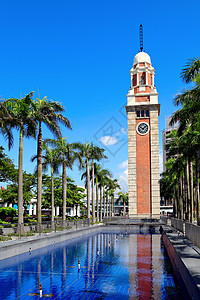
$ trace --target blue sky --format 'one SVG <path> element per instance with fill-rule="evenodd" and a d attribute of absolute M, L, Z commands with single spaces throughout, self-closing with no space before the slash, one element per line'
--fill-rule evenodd
<path fill-rule="evenodd" d="M 127 128 L 126 113 L 124 107 L 130 84 L 129 72 L 132 66 L 134 57 L 139 50 L 139 25 L 143 23 L 144 33 L 144 51 L 151 56 L 152 64 L 156 71 L 155 82 L 159 95 L 159 101 L 161 108 L 159 123 L 160 133 L 160 154 L 162 150 L 162 131 L 165 126 L 165 117 L 171 115 L 175 108 L 172 101 L 175 94 L 185 86 L 179 78 L 179 73 L 189 58 L 199 57 L 200 40 L 199 35 L 199 19 L 200 1 L 147 1 L 79 0 L 75 1 L 67 0 L 36 0 L 22 1 L 9 0 L 0 2 L 0 95 L 6 98 L 23 96 L 33 90 L 38 97 L 38 88 L 41 97 L 46 96 L 50 99 L 62 102 L 66 109 L 65 114 L 72 123 L 73 131 L 63 128 L 63 136 L 67 136 L 69 142 L 88 142 L 93 141 L 96 145 L 101 146 L 100 140 L 106 144 L 106 153 L 110 159 L 101 163 L 103 167 L 109 169 L 113 174 L 114 178 L 118 178 L 125 191 L 127 187 Z M 30 157 L 36 153 L 36 140 L 24 140 L 24 169 L 31 173 L 36 165 L 30 162 Z M 18 153 L 18 134 L 16 131 L 14 148 L 8 153 L 6 143 L 0 135 L 1 145 L 5 147 L 7 153 L 17 165 Z M 78 184 L 83 185 L 80 179 L 80 173 L 75 166 L 73 171 L 68 173 Z M 51 136 L 44 127 L 44 139 Z M 113 136 L 109 140 L 104 136 Z"/>

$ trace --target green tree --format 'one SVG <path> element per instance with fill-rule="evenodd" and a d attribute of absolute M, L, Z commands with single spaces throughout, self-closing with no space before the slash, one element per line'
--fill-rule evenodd
<path fill-rule="evenodd" d="M 4 153 L 4 148 L 2 147 L 0 147 L 0 182 L 5 182 L 12 181 L 16 182 L 17 180 L 17 169 L 16 169 L 14 164 L 12 160 Z"/>
<path fill-rule="evenodd" d="M 35 185 L 35 176 L 29 173 L 24 172 L 23 175 L 23 206 L 25 209 L 26 212 L 27 206 L 31 200 L 34 196 L 35 195 L 34 191 Z M 13 204 L 11 205 L 18 204 L 18 185 L 15 181 L 14 183 L 7 185 L 7 187 L 3 190 L 1 190 L 1 196 L 3 203 L 11 204 Z"/>
<path fill-rule="evenodd" d="M 7 102 L 5 99 L 1 99 L 0 102 L 0 132 L 3 136 L 8 142 L 8 145 L 9 151 L 13 145 L 14 140 L 13 137 L 12 129 L 14 128 L 18 128 L 18 127 L 20 124 L 20 120 L 14 116 L 13 115 L 11 110 L 7 106 Z"/>
<path fill-rule="evenodd" d="M 5 105 L 10 115 L 16 122 L 16 127 L 19 131 L 19 149 L 18 172 L 18 223 L 21 229 L 22 234 L 24 230 L 23 225 L 23 138 L 24 136 L 28 138 L 31 137 L 36 138 L 36 132 L 37 124 L 33 117 L 33 101 L 32 99 L 33 93 L 30 93 L 21 99 L 11 98 L 5 101 Z"/>
<path fill-rule="evenodd" d="M 41 223 L 41 207 L 42 185 L 42 151 L 43 147 L 42 126 L 43 122 L 51 132 L 57 137 L 61 137 L 61 131 L 59 123 L 71 129 L 71 125 L 68 119 L 63 115 L 64 111 L 64 107 L 58 102 L 54 101 L 47 101 L 47 96 L 42 99 L 36 98 L 34 105 L 34 119 L 38 122 L 38 126 L 37 149 L 37 213 L 38 223 Z"/>

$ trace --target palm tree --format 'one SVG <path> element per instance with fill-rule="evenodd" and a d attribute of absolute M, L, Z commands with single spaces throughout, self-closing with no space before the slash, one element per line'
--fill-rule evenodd
<path fill-rule="evenodd" d="M 71 144 L 66 142 L 66 137 L 63 138 L 61 137 L 56 140 L 50 139 L 45 140 L 47 144 L 49 144 L 54 147 L 57 152 L 59 155 L 58 162 L 59 160 L 60 165 L 62 165 L 62 179 L 63 199 L 63 224 L 66 220 L 66 209 L 67 189 L 67 181 L 66 168 L 70 168 L 72 171 L 73 164 L 75 160 L 79 160 L 80 162 L 80 157 L 78 153 L 75 151 L 75 147 L 76 148 L 74 143 Z"/>
<path fill-rule="evenodd" d="M 176 195 L 174 195 L 177 200 L 177 217 L 182 219 L 183 215 L 183 207 L 186 206 L 186 213 L 191 222 L 193 222 L 193 210 L 194 204 L 193 189 L 194 191 L 193 184 L 193 162 L 195 158 L 196 151 L 196 147 L 193 143 L 195 133 L 189 126 L 182 134 L 180 137 L 179 134 L 176 130 L 172 131 L 168 136 L 170 139 L 169 143 L 166 146 L 166 150 L 168 151 L 169 163 L 167 160 L 166 166 L 168 171 L 168 175 L 177 179 L 176 184 L 175 191 L 176 189 Z M 183 191 L 182 193 L 183 185 L 183 181 L 184 173 L 186 173 L 187 187 L 187 202 L 184 206 L 183 199 Z"/>
<path fill-rule="evenodd" d="M 102 214 L 103 206 L 102 204 L 104 204 L 104 217 L 105 215 L 105 183 L 107 178 L 111 178 L 112 176 L 112 175 L 109 171 L 105 169 L 101 169 L 97 174 L 100 190 L 100 222 L 102 222 Z M 102 202 L 103 199 L 103 203 Z"/>
<path fill-rule="evenodd" d="M 92 182 L 92 220 L 94 224 L 95 222 L 95 180 L 96 178 L 96 185 L 97 183 L 96 192 L 97 208 L 98 206 L 98 177 L 95 178 L 95 166 L 94 160 L 98 161 L 102 159 L 103 158 L 107 158 L 107 156 L 103 154 L 105 150 L 96 146 L 91 143 L 92 144 L 79 145 L 77 146 L 81 149 L 82 146 L 82 149 L 80 153 L 83 157 L 86 157 L 85 155 L 87 155 L 86 161 L 85 160 L 86 166 L 86 172 L 83 173 L 81 179 L 86 178 L 86 183 L 85 185 L 87 189 L 87 192 L 89 189 L 89 193 L 86 194 L 88 195 L 87 199 L 90 199 L 90 179 Z M 90 173 L 89 166 L 89 161 L 92 160 L 91 165 L 91 171 Z M 87 207 L 90 207 L 90 202 L 87 201 L 88 203 Z M 90 217 L 90 211 L 88 211 L 88 217 Z"/>
<path fill-rule="evenodd" d="M 108 176 L 104 176 L 103 181 L 103 194 L 104 210 L 104 218 L 105 216 L 108 217 L 109 213 L 108 206 L 109 196 L 108 198 L 109 194 L 109 191 L 111 182 L 111 178 Z"/>
<path fill-rule="evenodd" d="M 98 178 L 99 174 L 100 170 L 101 170 L 101 166 L 99 164 L 95 163 L 94 164 L 94 176 L 96 188 L 96 200 L 97 214 L 97 218 L 96 220 L 98 224 L 99 221 L 99 176 Z"/>
<path fill-rule="evenodd" d="M 193 59 L 189 59 L 187 63 L 181 72 L 180 76 L 183 80 L 184 82 L 189 83 L 197 78 L 200 72 L 200 59 L 198 58 L 191 58 Z"/>
<path fill-rule="evenodd" d="M 114 213 L 114 194 L 116 189 L 120 189 L 120 187 L 118 183 L 118 180 L 116 179 L 112 180 L 111 179 L 110 186 L 109 194 L 110 198 L 110 215 L 111 217 Z"/>
<path fill-rule="evenodd" d="M 193 147 L 193 153 L 196 153 L 195 163 L 199 164 L 198 165 L 198 170 L 196 165 L 197 174 L 196 178 L 199 178 L 200 170 L 200 59 L 192 59 L 188 61 L 185 67 L 181 72 L 181 76 L 184 82 L 188 83 L 192 82 L 196 84 L 192 89 L 184 91 L 177 95 L 174 100 L 174 104 L 177 106 L 181 105 L 181 108 L 174 113 L 171 120 L 171 124 L 172 124 L 179 120 L 178 135 L 180 138 L 190 130 L 190 134 L 193 134 L 193 139 L 189 141 Z M 199 187 L 199 181 L 196 182 L 197 188 L 196 198 L 197 206 L 197 216 L 198 224 L 200 224 L 200 210 Z M 187 191 L 191 197 L 191 210 L 192 208 L 192 202 L 193 192 Z M 188 171 L 190 168 L 190 175 L 194 175 L 192 171 L 191 172 L 192 164 L 190 161 Z M 190 215 L 190 220 L 193 220 L 193 210 Z M 190 184 L 193 184 L 192 180 Z"/>
<path fill-rule="evenodd" d="M 102 169 L 100 164 L 94 163 L 94 176 L 96 188 L 96 198 L 97 216 L 97 222 L 102 222 L 102 203 L 103 181 L 102 181 L 104 176 L 107 176 L 112 177 L 112 175 L 108 170 Z M 100 196 L 100 203 L 99 202 L 99 194 Z M 99 203 L 100 205 L 100 209 L 99 207 Z M 91 177 L 92 179 L 92 176 Z"/>
<path fill-rule="evenodd" d="M 30 93 L 21 99 L 11 98 L 5 101 L 6 108 L 8 109 L 11 117 L 16 121 L 15 125 L 19 131 L 20 135 L 19 148 L 18 173 L 18 220 L 19 230 L 21 226 L 21 232 L 24 233 L 23 222 L 23 137 L 36 137 L 36 133 L 37 125 L 36 121 L 33 118 L 33 101 L 32 99 L 33 93 Z"/>
<path fill-rule="evenodd" d="M 98 147 L 92 144 L 91 145 L 92 149 L 90 158 L 92 159 L 91 169 L 92 171 L 92 219 L 94 224 L 95 222 L 95 190 L 94 185 L 95 187 L 94 180 L 95 180 L 94 173 L 94 160 L 98 161 L 102 159 L 103 158 L 107 158 L 107 156 L 102 153 L 106 150 Z"/>
<path fill-rule="evenodd" d="M 125 217 L 126 211 L 126 204 L 128 204 L 128 193 L 119 192 L 118 195 L 118 200 L 117 198 L 116 203 L 123 202 L 124 208 L 123 214 Z"/>
<path fill-rule="evenodd" d="M 61 137 L 61 131 L 59 123 L 71 129 L 71 125 L 68 119 L 62 113 L 64 112 L 64 108 L 59 102 L 53 101 L 47 101 L 47 96 L 42 99 L 36 98 L 37 100 L 34 104 L 34 118 L 38 123 L 38 127 L 37 150 L 37 215 L 38 223 L 41 223 L 41 206 L 42 184 L 42 151 L 43 147 L 42 126 L 43 122 L 51 132 L 57 137 Z"/>
<path fill-rule="evenodd" d="M 76 150 L 77 148 L 79 152 L 79 156 L 82 158 L 82 162 L 80 164 L 80 170 L 84 165 L 86 168 L 86 179 L 87 197 L 87 218 L 90 218 L 90 175 L 89 166 L 89 162 L 91 158 L 92 150 L 91 144 L 85 142 L 85 144 L 77 143 L 75 143 Z"/>
<path fill-rule="evenodd" d="M 0 132 L 7 141 L 8 139 L 8 145 L 9 151 L 13 145 L 14 140 L 13 137 L 12 130 L 13 128 L 17 128 L 20 124 L 20 120 L 13 116 L 12 112 L 7 105 L 7 101 L 5 100 L 0 100 Z"/>
<path fill-rule="evenodd" d="M 54 173 L 58 173 L 58 169 L 60 161 L 59 156 L 57 149 L 52 149 L 47 146 L 46 145 L 44 140 L 44 144 L 43 147 L 45 151 L 43 165 L 44 172 L 47 171 L 48 167 L 49 166 L 50 166 L 51 174 L 51 211 L 52 209 L 51 216 L 51 220 L 53 226 L 54 220 L 55 211 L 54 204 Z"/>

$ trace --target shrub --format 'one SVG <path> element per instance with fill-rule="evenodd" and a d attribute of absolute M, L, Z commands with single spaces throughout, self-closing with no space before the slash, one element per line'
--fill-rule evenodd
<path fill-rule="evenodd" d="M 12 218 L 10 217 L 6 217 L 5 220 L 5 222 L 9 222 L 9 224 L 12 220 Z"/>
<path fill-rule="evenodd" d="M 0 236 L 0 241 L 7 241 L 12 239 L 13 238 L 9 237 Z"/>
<path fill-rule="evenodd" d="M 13 208 L 9 207 L 0 207 L 0 219 L 3 220 L 4 220 L 8 217 L 12 218 L 10 219 L 12 220 L 14 216 L 15 218 L 17 214 L 17 210 Z"/>
<path fill-rule="evenodd" d="M 6 221 L 1 221 L 0 224 L 4 226 L 1 226 L 1 228 L 7 228 L 11 227 L 11 223 L 5 222 Z"/>
<path fill-rule="evenodd" d="M 37 220 L 31 219 L 26 220 L 30 223 L 37 223 Z"/>
<path fill-rule="evenodd" d="M 30 231 L 30 232 L 25 233 L 28 235 L 26 236 L 34 236 L 36 234 L 34 233 Z"/>
<path fill-rule="evenodd" d="M 12 221 L 14 222 L 12 223 L 18 223 L 18 218 L 16 217 L 14 217 Z"/>

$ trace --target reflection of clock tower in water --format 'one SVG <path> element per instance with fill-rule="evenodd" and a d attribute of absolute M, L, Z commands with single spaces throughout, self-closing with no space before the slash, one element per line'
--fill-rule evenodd
<path fill-rule="evenodd" d="M 130 72 L 131 76 L 131 86 L 127 96 L 127 104 L 126 108 L 128 120 L 128 175 L 129 197 L 129 216 L 140 218 L 146 217 L 159 218 L 160 214 L 160 204 L 159 179 L 159 144 L 158 119 L 160 108 L 160 104 L 158 104 L 158 94 L 154 84 L 154 69 L 151 65 L 151 60 L 149 55 L 142 51 L 135 56 L 133 66 Z"/>

